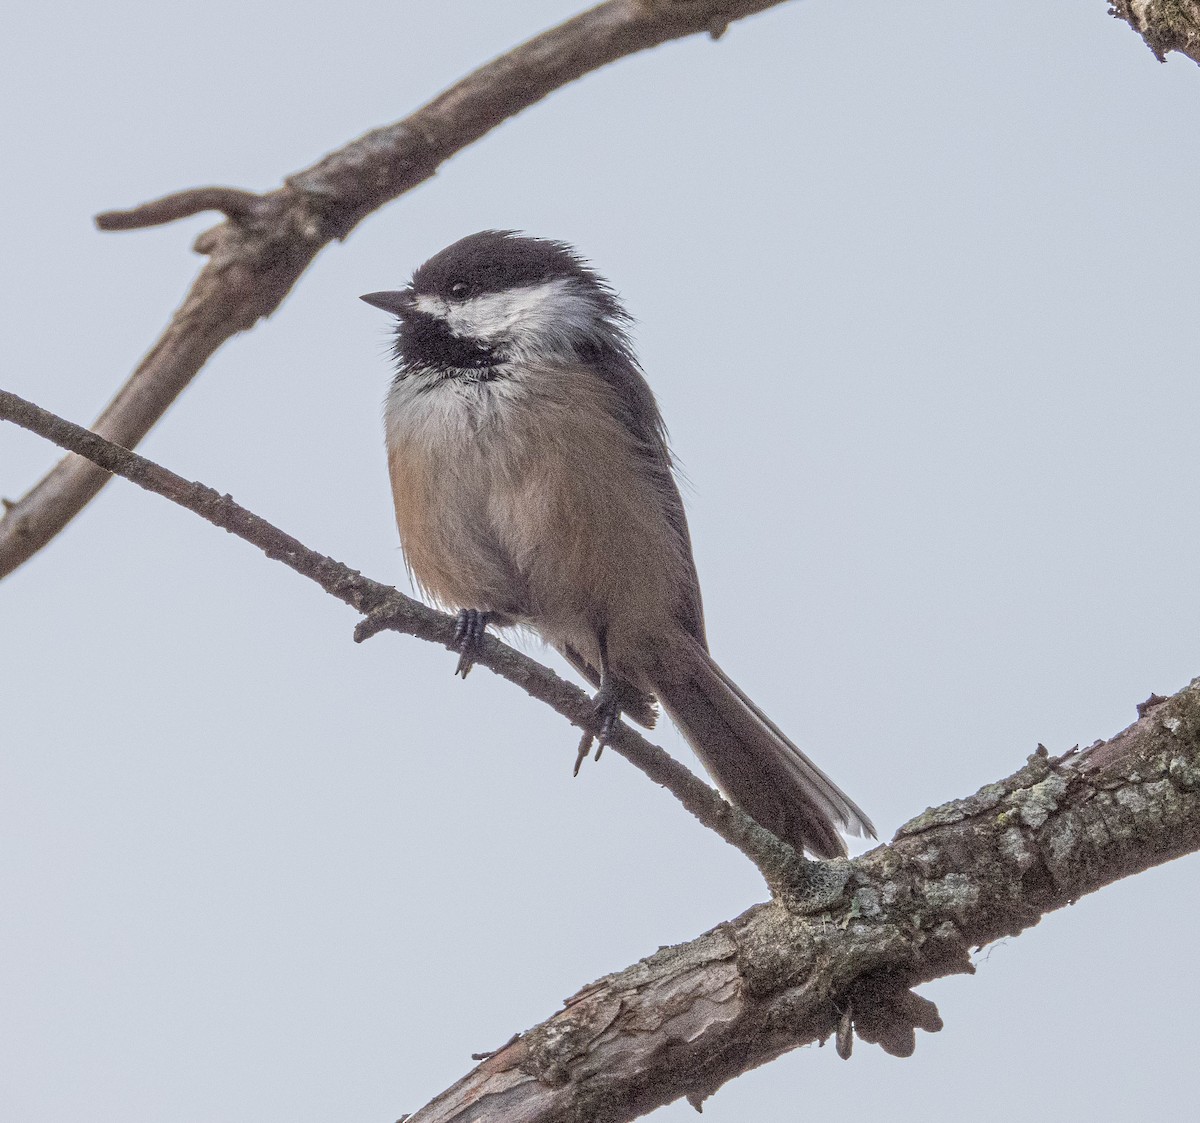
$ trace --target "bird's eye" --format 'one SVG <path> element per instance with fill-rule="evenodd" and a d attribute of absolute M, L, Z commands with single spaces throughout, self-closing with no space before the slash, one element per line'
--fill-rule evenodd
<path fill-rule="evenodd" d="M 449 293 L 452 298 L 458 300 L 463 300 L 469 295 L 470 289 L 470 285 L 464 281 L 457 281 L 449 286 Z"/>

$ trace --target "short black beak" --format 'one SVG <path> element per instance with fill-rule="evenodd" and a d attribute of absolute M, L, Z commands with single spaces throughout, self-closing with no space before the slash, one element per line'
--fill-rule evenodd
<path fill-rule="evenodd" d="M 401 316 L 412 309 L 413 301 L 412 294 L 406 290 L 398 291 L 384 291 L 365 294 L 359 298 L 365 302 L 380 309 L 398 316 Z"/>

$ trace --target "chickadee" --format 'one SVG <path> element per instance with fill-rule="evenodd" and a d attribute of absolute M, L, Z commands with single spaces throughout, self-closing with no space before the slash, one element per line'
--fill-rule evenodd
<path fill-rule="evenodd" d="M 459 613 L 456 634 L 464 677 L 486 627 L 529 626 L 594 684 L 601 747 L 622 713 L 649 728 L 656 695 L 724 794 L 777 837 L 825 858 L 846 854 L 838 829 L 874 837 L 872 823 L 725 674 L 709 655 L 688 527 L 661 416 L 626 334 L 630 318 L 608 284 L 568 245 L 503 231 L 484 231 L 455 242 L 417 269 L 408 288 L 362 296 L 363 301 L 397 316 L 396 371 L 385 405 L 386 438 L 397 523 L 409 572 L 426 595 Z"/>

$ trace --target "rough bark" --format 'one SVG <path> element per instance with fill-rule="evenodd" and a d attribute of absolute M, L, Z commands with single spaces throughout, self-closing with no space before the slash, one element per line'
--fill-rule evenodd
<path fill-rule="evenodd" d="M 230 338 L 274 311 L 321 249 L 331 241 L 344 238 L 367 215 L 430 178 L 444 162 L 503 122 L 562 86 L 617 59 L 678 38 L 706 32 L 717 38 L 729 23 L 780 4 L 784 0 L 609 0 L 530 40 L 473 72 L 407 118 L 366 134 L 286 180 L 281 188 L 262 195 L 229 187 L 194 188 L 131 210 L 98 215 L 100 229 L 125 230 L 160 224 L 206 210 L 222 211 L 228 220 L 199 237 L 195 248 L 210 257 L 165 331 L 94 424 L 94 431 L 124 447 L 135 447 L 217 349 Z M 104 485 L 108 475 L 74 455 L 63 460 L 26 495 L 8 506 L 0 525 L 0 578 L 15 569 L 54 537 Z"/>
<path fill-rule="evenodd" d="M 1146 44 L 1161 62 L 1165 62 L 1167 53 L 1174 51 L 1185 55 L 1200 64 L 1200 0 L 1111 0 L 1110 13 L 1126 22 L 1141 35 Z"/>
<path fill-rule="evenodd" d="M 1040 748 L 1020 771 L 967 797 L 928 811 L 903 827 L 892 842 L 854 860 L 821 863 L 822 879 L 800 894 L 782 894 L 686 944 L 665 949 L 578 992 L 560 1011 L 494 1054 L 409 1119 L 407 1123 L 455 1123 L 502 1119 L 509 1123 L 618 1123 L 684 1096 L 696 1105 L 729 1079 L 798 1046 L 834 1036 L 841 1054 L 848 1057 L 853 1035 L 903 1057 L 915 1049 L 914 1029 L 940 1030 L 936 1009 L 908 988 L 948 974 L 971 972 L 970 950 L 1029 928 L 1043 916 L 1105 885 L 1200 848 L 1200 684 L 1199 678 L 1174 697 L 1154 702 L 1131 728 L 1088 750 L 1053 760 Z"/>

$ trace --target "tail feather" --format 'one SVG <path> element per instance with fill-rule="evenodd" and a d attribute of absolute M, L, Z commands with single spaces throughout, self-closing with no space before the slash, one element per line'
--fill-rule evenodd
<path fill-rule="evenodd" d="M 874 838 L 875 829 L 867 817 L 745 694 L 712 659 L 698 641 L 679 651 L 669 670 L 654 686 L 664 706 L 724 795 L 762 825 L 790 844 L 827 858 L 845 855 L 846 848 L 838 830 Z"/>

